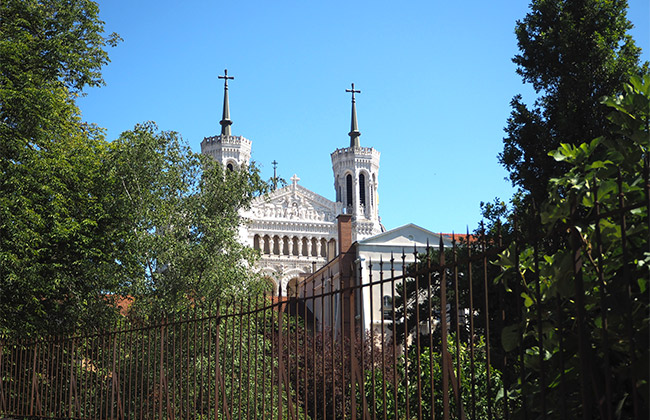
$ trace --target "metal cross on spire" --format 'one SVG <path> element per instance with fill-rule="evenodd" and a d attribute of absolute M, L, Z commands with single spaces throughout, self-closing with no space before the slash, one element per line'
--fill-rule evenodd
<path fill-rule="evenodd" d="M 271 162 L 274 171 L 273 178 L 273 182 L 272 180 L 273 186 L 273 190 L 275 191 L 277 188 L 277 168 L 278 162 L 275 160 Z"/>
<path fill-rule="evenodd" d="M 350 147 L 360 147 L 359 137 L 361 133 L 360 133 L 358 129 L 356 107 L 356 102 L 355 93 L 361 93 L 361 90 L 355 90 L 355 86 L 354 83 L 351 83 L 351 89 L 346 89 L 346 92 L 352 93 L 352 106 L 351 125 L 351 129 L 349 133 L 350 139 Z"/>
<path fill-rule="evenodd" d="M 230 119 L 229 101 L 228 86 L 228 80 L 234 80 L 234 77 L 228 76 L 227 69 L 224 69 L 224 76 L 219 75 L 218 78 L 220 79 L 224 79 L 224 95 L 223 110 L 222 119 L 220 123 L 222 127 L 221 132 L 221 136 L 230 136 L 231 134 L 230 125 L 232 125 L 232 121 Z"/>
<path fill-rule="evenodd" d="M 352 93 L 352 102 L 355 103 L 355 93 L 361 93 L 361 91 L 359 90 L 355 90 L 355 86 L 354 83 L 351 83 L 351 89 L 346 89 L 347 94 L 348 93 Z"/>

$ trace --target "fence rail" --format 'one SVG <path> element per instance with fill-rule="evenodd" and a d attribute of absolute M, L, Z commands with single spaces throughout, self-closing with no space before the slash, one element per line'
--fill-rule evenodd
<path fill-rule="evenodd" d="M 375 419 L 611 418 L 648 418 L 647 324 L 648 314 L 647 270 L 638 260 L 648 249 L 648 178 L 646 172 L 643 201 L 626 205 L 619 180 L 620 206 L 600 209 L 597 198 L 587 213 L 577 205 L 561 239 L 565 252 L 540 257 L 540 242 L 511 224 L 505 245 L 498 235 L 468 234 L 448 248 L 441 242 L 422 253 L 406 251 L 386 261 L 356 261 L 336 274 L 327 267 L 300 284 L 296 296 L 225 299 L 211 312 L 197 310 L 180 316 L 145 325 L 125 321 L 112 330 L 89 335 L 0 342 L 0 415 L 22 417 L 98 419 Z M 570 277 L 558 270 L 561 256 L 570 267 Z M 619 244 L 607 239 L 605 229 L 618 232 Z M 367 272 L 369 281 L 354 283 Z"/>

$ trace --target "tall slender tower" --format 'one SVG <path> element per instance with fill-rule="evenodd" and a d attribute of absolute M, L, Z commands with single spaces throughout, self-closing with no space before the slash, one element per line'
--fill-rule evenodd
<path fill-rule="evenodd" d="M 359 139 L 361 134 L 358 128 L 355 93 L 362 93 L 356 89 L 353 82 L 350 88 L 345 91 L 352 94 L 351 129 L 348 134 L 350 138 L 350 147 L 337 149 L 331 155 L 334 178 L 334 184 L 336 192 L 336 201 L 342 203 L 343 212 L 352 215 L 353 240 L 360 240 L 377 234 L 382 231 L 378 213 L 378 197 L 377 193 L 380 153 L 373 148 L 361 147 Z"/>
<path fill-rule="evenodd" d="M 201 143 L 201 152 L 212 156 L 226 168 L 230 170 L 240 169 L 242 165 L 249 165 L 251 156 L 251 141 L 241 136 L 231 136 L 231 128 L 232 122 L 230 118 L 229 95 L 228 80 L 234 80 L 234 77 L 228 75 L 227 68 L 222 76 L 217 77 L 224 80 L 224 94 L 222 118 L 220 122 L 221 128 L 221 134 L 217 136 L 205 137 Z"/>

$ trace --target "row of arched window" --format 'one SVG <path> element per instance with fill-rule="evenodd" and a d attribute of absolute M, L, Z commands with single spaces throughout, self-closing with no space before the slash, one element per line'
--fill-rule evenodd
<path fill-rule="evenodd" d="M 319 257 L 323 257 L 329 259 L 333 258 L 336 252 L 336 243 L 335 239 L 326 240 L 325 238 L 307 237 L 286 236 L 254 235 L 253 247 L 265 255 Z"/>

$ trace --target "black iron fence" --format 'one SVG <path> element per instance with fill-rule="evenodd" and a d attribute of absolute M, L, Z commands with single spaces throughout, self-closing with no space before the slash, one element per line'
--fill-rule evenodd
<path fill-rule="evenodd" d="M 125 321 L 110 331 L 89 335 L 0 342 L 0 415 L 22 417 L 106 419 L 203 418 L 226 419 L 426 419 L 648 418 L 648 198 L 647 170 L 639 201 L 626 203 L 623 182 L 619 176 L 616 207 L 603 208 L 598 199 L 598 186 L 594 186 L 591 203 L 576 203 L 565 222 L 556 224 L 550 235 L 524 234 L 514 221 L 499 229 L 453 239 L 451 248 L 441 242 L 421 252 L 408 250 L 385 260 L 332 263 L 299 285 L 296 296 L 225 299 L 211 312 L 199 310 L 145 325 Z"/>

